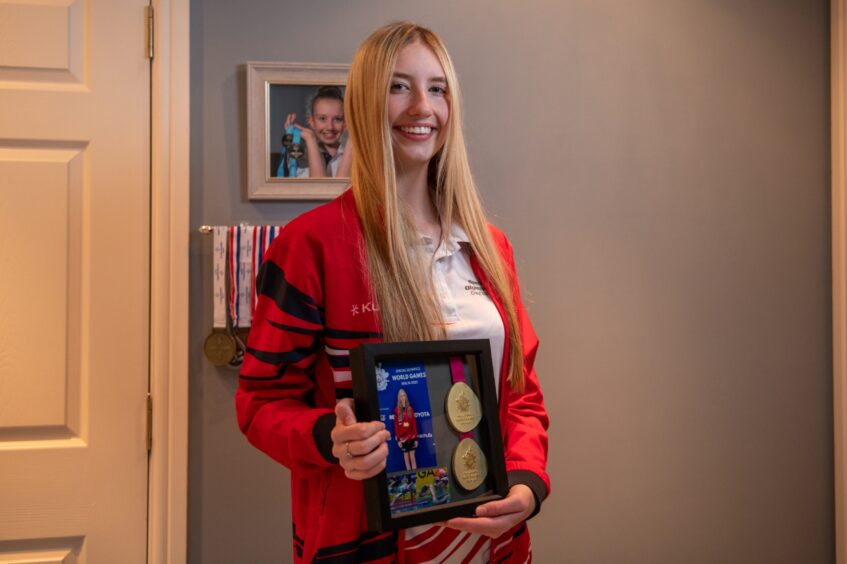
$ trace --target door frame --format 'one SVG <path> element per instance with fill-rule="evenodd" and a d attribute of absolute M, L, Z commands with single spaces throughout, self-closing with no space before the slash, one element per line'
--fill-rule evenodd
<path fill-rule="evenodd" d="M 831 171 L 832 300 L 833 368 L 834 477 L 836 560 L 837 564 L 847 564 L 847 483 L 847 449 L 844 443 L 847 438 L 847 356 L 847 253 L 847 0 L 831 0 L 830 6 L 831 44 Z"/>
<path fill-rule="evenodd" d="M 151 122 L 150 357 L 150 392 L 152 400 L 152 448 L 149 460 L 148 493 L 148 564 L 183 564 L 187 557 L 188 379 L 188 311 L 190 115 L 190 0 L 150 0 L 154 11 L 154 55 L 151 67 Z"/>

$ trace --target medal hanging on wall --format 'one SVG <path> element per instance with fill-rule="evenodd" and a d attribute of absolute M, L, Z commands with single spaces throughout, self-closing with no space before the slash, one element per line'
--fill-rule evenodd
<path fill-rule="evenodd" d="M 236 341 L 227 329 L 226 308 L 226 275 L 227 253 L 227 228 L 223 226 L 216 226 L 213 230 L 213 268 L 212 277 L 213 299 L 213 331 L 204 341 L 204 353 L 208 360 L 217 366 L 223 366 L 231 362 L 236 354 L 237 348 Z"/>
<path fill-rule="evenodd" d="M 482 409 L 480 401 L 472 389 L 467 383 L 463 362 L 460 357 L 450 357 L 450 367 L 453 384 L 447 395 L 445 402 L 445 412 L 449 423 L 454 430 L 460 434 L 460 440 L 453 453 L 452 462 L 453 474 L 458 485 L 466 491 L 473 491 L 483 483 L 487 475 L 487 458 L 473 437 L 472 431 L 478 426 L 482 417 Z"/>

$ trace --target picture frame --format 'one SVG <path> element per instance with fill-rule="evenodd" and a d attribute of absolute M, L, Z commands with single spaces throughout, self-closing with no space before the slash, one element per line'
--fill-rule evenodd
<path fill-rule="evenodd" d="M 382 420 L 391 434 L 387 464 L 384 470 L 364 483 L 369 530 L 380 531 L 405 528 L 474 514 L 477 505 L 506 497 L 508 490 L 504 454 L 490 347 L 487 339 L 392 343 L 367 343 L 353 349 L 350 354 L 356 417 L 360 421 Z M 473 422 L 473 409 L 465 409 L 474 394 L 478 402 L 479 412 Z M 415 421 L 413 434 L 407 429 L 409 420 Z M 465 395 L 468 387 L 473 393 Z"/>
<path fill-rule="evenodd" d="M 249 200 L 329 200 L 341 194 L 350 184 L 350 177 L 333 177 L 313 178 L 303 174 L 304 167 L 300 166 L 299 174 L 286 177 L 276 173 L 282 171 L 288 173 L 288 167 L 279 168 L 280 154 L 285 152 L 281 138 L 286 131 L 283 124 L 289 114 L 296 114 L 300 128 L 308 128 L 307 122 L 309 110 L 306 101 L 321 87 L 335 86 L 343 92 L 349 70 L 349 64 L 335 64 L 283 62 L 250 62 L 246 63 L 247 99 L 247 196 Z M 346 142 L 346 133 L 342 133 L 342 147 Z"/>

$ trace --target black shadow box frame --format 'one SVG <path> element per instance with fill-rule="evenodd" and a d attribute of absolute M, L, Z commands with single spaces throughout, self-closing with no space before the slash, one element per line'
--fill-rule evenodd
<path fill-rule="evenodd" d="M 385 416 L 385 405 L 381 418 L 377 371 L 385 364 L 396 367 L 408 362 L 426 366 L 423 377 L 419 370 L 416 377 L 425 379 L 431 431 L 428 439 L 436 464 L 430 477 L 420 477 L 428 472 L 427 466 L 413 470 L 390 468 L 392 457 L 403 451 L 399 446 L 395 454 L 389 456 L 389 467 L 364 483 L 369 530 L 380 531 L 409 527 L 472 515 L 479 504 L 506 497 L 508 488 L 495 384 L 489 340 L 445 340 L 441 341 L 364 344 L 350 351 L 356 416 L 359 421 L 383 420 L 389 430 L 393 424 Z M 462 357 L 467 382 L 479 399 L 482 407 L 482 419 L 471 433 L 487 459 L 487 475 L 480 486 L 469 492 L 453 481 L 452 457 L 446 455 L 459 441 L 462 436 L 450 426 L 446 419 L 444 406 L 447 392 L 454 383 L 448 366 L 451 357 Z M 431 492 L 432 505 L 393 510 L 389 494 L 389 482 L 401 490 L 402 475 L 407 474 L 407 480 L 435 480 L 437 470 L 442 481 L 438 485 L 450 501 L 436 502 L 436 489 L 432 485 L 425 493 Z M 414 501 L 419 496 L 410 494 Z M 416 451 L 420 448 L 416 439 Z M 406 482 L 406 489 L 412 489 Z"/>

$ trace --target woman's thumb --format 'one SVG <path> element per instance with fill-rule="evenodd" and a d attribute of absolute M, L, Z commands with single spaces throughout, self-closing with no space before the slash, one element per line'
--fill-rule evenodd
<path fill-rule="evenodd" d="M 337 402 L 335 408 L 335 413 L 338 419 L 343 425 L 348 426 L 356 423 L 356 419 L 353 408 L 353 400 L 350 398 L 344 398 Z"/>

